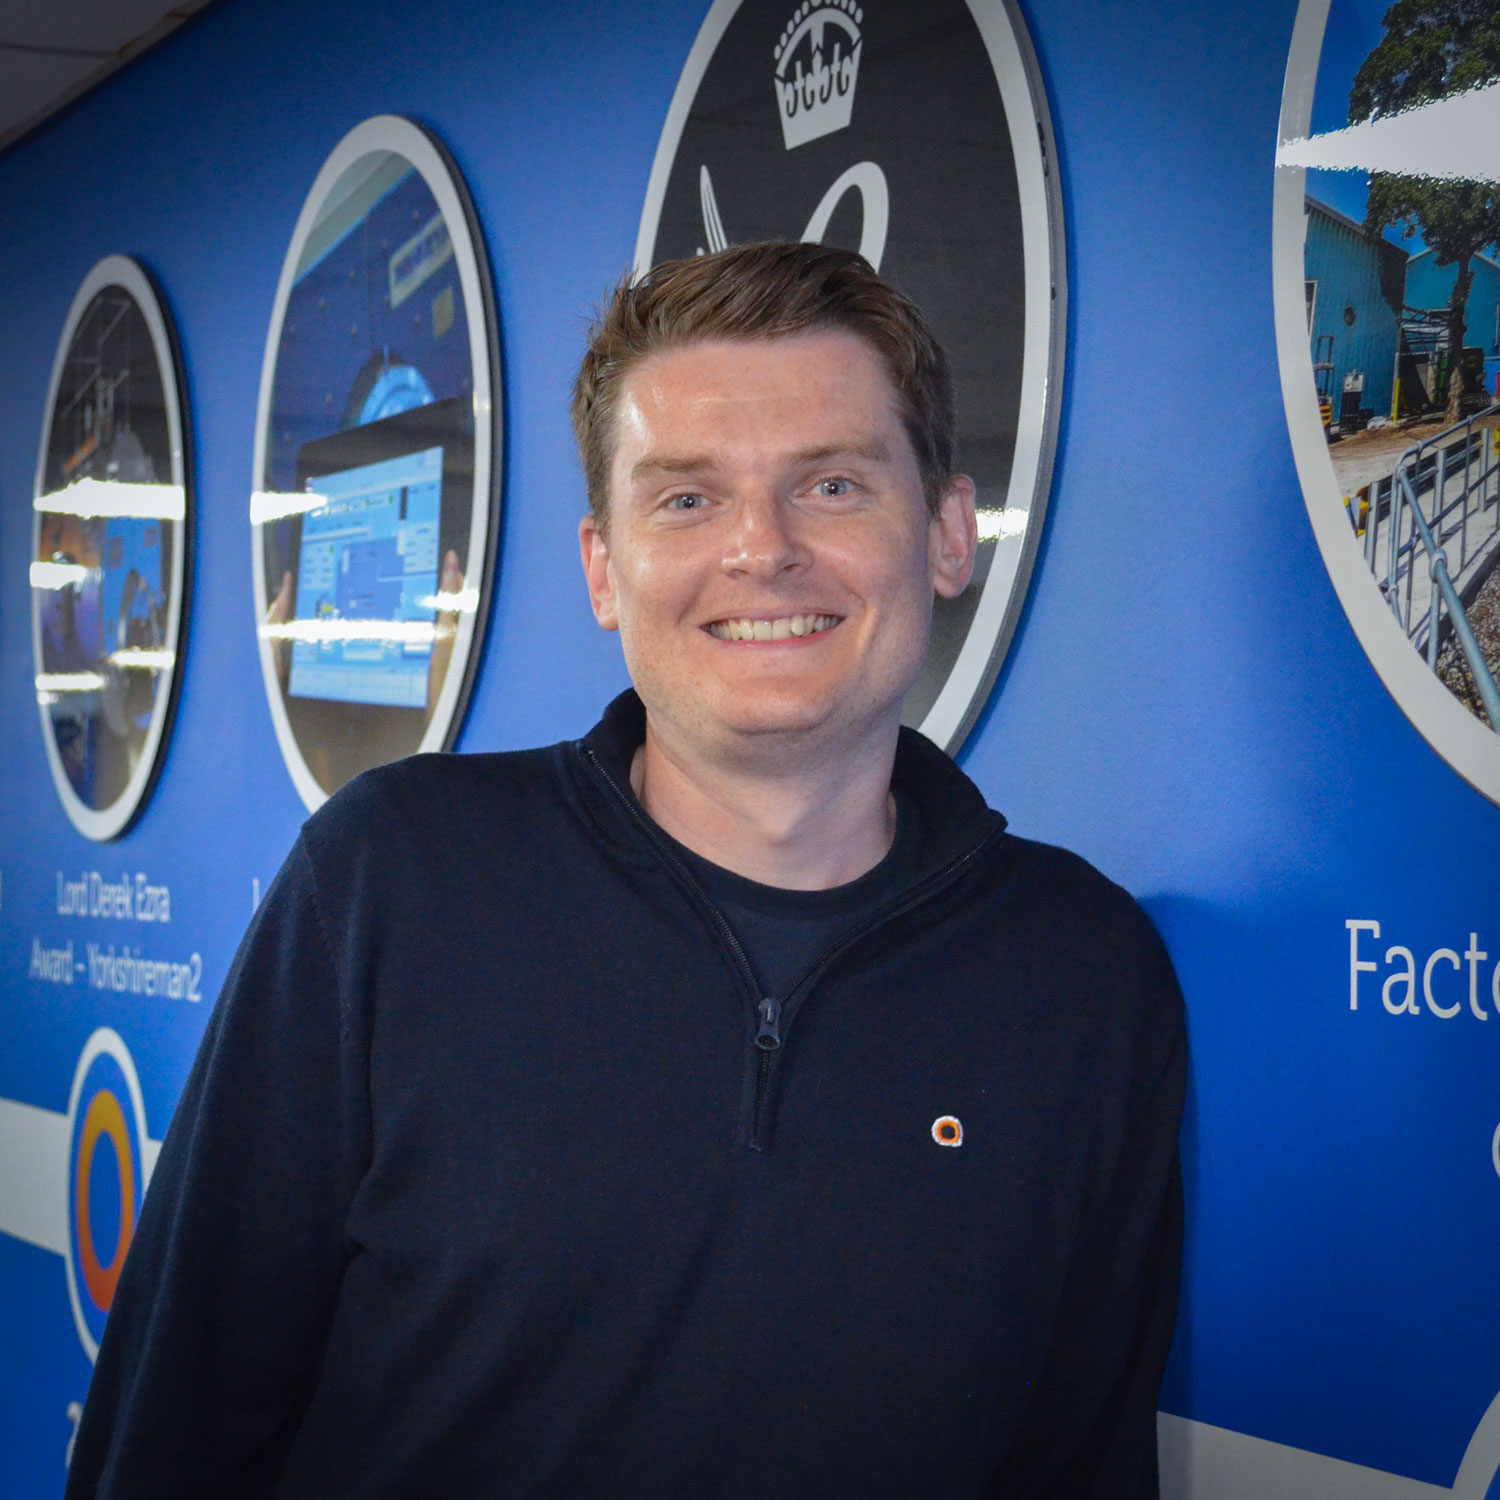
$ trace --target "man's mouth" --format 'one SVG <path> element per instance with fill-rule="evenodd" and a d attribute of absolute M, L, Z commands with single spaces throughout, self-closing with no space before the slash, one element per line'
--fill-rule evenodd
<path fill-rule="evenodd" d="M 829 614 L 807 613 L 771 618 L 743 617 L 714 621 L 705 628 L 716 638 L 727 641 L 776 641 L 810 637 L 830 630 L 840 623 L 842 617 Z"/>

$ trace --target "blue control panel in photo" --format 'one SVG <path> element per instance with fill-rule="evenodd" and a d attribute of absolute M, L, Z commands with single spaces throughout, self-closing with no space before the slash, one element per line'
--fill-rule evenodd
<path fill-rule="evenodd" d="M 303 517 L 289 687 L 292 696 L 405 707 L 425 707 L 438 585 L 438 556 L 443 448 L 435 447 L 310 479 L 308 485 L 324 502 Z"/>

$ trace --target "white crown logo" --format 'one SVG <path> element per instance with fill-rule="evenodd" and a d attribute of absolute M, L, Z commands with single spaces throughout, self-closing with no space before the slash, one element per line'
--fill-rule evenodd
<path fill-rule="evenodd" d="M 775 88 L 786 150 L 844 128 L 850 124 L 862 44 L 860 29 L 864 14 L 854 0 L 804 0 L 788 22 L 775 49 Z"/>

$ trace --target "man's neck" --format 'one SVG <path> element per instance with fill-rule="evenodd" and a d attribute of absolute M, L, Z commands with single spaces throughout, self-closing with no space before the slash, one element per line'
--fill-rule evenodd
<path fill-rule="evenodd" d="M 890 788 L 898 724 L 894 721 L 836 757 L 802 753 L 795 747 L 756 762 L 705 759 L 676 744 L 671 732 L 659 733 L 648 716 L 645 741 L 632 760 L 631 783 L 645 810 L 672 838 L 711 862 L 757 882 L 786 889 L 826 889 L 857 879 L 882 860 L 894 841 L 897 814 Z"/>

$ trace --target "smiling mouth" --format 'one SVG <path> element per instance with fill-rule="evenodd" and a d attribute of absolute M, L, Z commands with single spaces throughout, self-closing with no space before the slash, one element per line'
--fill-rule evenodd
<path fill-rule="evenodd" d="M 806 613 L 774 618 L 760 618 L 742 617 L 715 621 L 704 627 L 718 639 L 728 641 L 747 641 L 764 642 L 806 638 L 826 632 L 839 624 L 842 617 L 829 614 Z"/>

